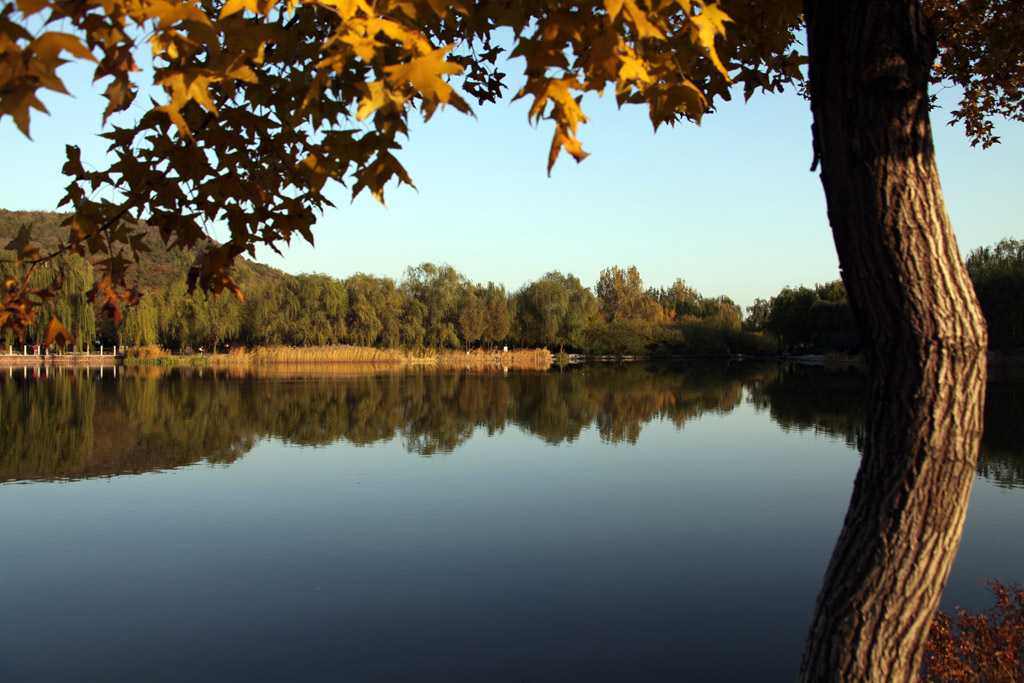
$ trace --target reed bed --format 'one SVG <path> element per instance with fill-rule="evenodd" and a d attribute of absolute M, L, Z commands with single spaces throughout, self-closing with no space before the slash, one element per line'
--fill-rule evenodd
<path fill-rule="evenodd" d="M 236 348 L 225 354 L 221 354 L 211 357 L 212 364 L 217 365 L 309 364 L 346 363 L 397 364 L 405 363 L 405 353 L 397 350 L 340 345 L 320 347 L 288 347 L 284 346 L 264 347 L 255 347 L 251 349 Z"/>
<path fill-rule="evenodd" d="M 512 351 L 490 350 L 478 349 L 470 351 L 444 351 L 435 353 L 436 358 L 434 362 L 439 366 L 457 368 L 510 368 L 534 370 L 546 370 L 553 364 L 554 358 L 550 351 L 543 349 L 523 349 Z"/>
<path fill-rule="evenodd" d="M 555 359 L 547 349 L 530 349 L 510 351 L 476 349 L 471 351 L 411 351 L 340 345 L 323 347 L 257 347 L 250 349 L 232 349 L 229 353 L 206 357 L 215 367 L 234 366 L 354 364 L 373 366 L 377 369 L 387 366 L 419 365 L 458 368 L 482 368 L 486 367 L 528 369 L 548 369 Z"/>
<path fill-rule="evenodd" d="M 255 378 L 260 379 L 281 379 L 285 380 L 302 379 L 330 380 L 404 373 L 410 370 L 410 366 L 404 364 L 386 363 L 266 363 L 267 364 L 246 365 L 240 364 L 219 366 L 214 369 L 225 377 L 233 379 Z"/>
<path fill-rule="evenodd" d="M 174 355 L 157 345 L 146 345 L 148 346 L 124 348 L 122 352 L 122 363 L 127 366 L 151 366 L 176 367 L 189 366 L 193 367 L 209 365 L 209 357 L 190 355 Z"/>
<path fill-rule="evenodd" d="M 162 358 L 167 358 L 172 357 L 170 353 L 158 345 L 154 344 L 144 346 L 125 348 L 122 353 L 124 358 L 128 358 L 140 360 L 150 360 Z"/>

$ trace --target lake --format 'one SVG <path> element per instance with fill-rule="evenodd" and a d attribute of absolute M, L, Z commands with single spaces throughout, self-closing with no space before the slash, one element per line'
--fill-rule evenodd
<path fill-rule="evenodd" d="M 36 371 L 4 368 L 0 379 L 0 607 L 0 678 L 6 682 L 87 680 L 606 681 L 786 681 L 794 679 L 818 588 L 852 490 L 864 425 L 866 381 L 857 371 L 771 364 L 698 363 L 670 365 L 582 365 L 540 373 L 308 368 L 226 372 L 203 370 Z M 992 603 L 979 578 L 1024 584 L 1024 420 L 1024 385 L 991 383 L 986 414 L 986 433 L 961 548 L 941 606 L 980 609 Z"/>

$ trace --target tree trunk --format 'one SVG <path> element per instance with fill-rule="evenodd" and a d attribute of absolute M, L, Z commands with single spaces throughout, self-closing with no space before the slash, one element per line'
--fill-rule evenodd
<path fill-rule="evenodd" d="M 926 19 L 915 1 L 804 0 L 808 28 L 815 148 L 841 268 L 852 306 L 864 332 L 871 394 L 864 452 L 847 515 L 819 595 L 800 670 L 800 681 L 914 681 L 929 628 L 957 549 L 974 474 L 981 431 L 986 369 L 984 320 L 959 253 L 941 195 L 928 116 L 927 82 L 936 47 Z"/>

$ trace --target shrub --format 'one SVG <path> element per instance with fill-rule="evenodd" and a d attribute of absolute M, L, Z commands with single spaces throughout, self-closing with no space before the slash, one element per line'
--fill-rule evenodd
<path fill-rule="evenodd" d="M 921 680 L 926 683 L 1024 683 L 1024 590 L 1019 586 L 1007 587 L 997 581 L 985 581 L 996 600 L 995 608 L 973 615 L 958 607 L 955 616 L 942 612 L 937 614 L 931 626 L 921 673 Z"/>

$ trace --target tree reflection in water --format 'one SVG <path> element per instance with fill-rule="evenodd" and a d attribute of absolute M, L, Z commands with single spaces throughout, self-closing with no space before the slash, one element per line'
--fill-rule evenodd
<path fill-rule="evenodd" d="M 705 414 L 727 414 L 745 401 L 766 412 L 784 430 L 814 430 L 859 448 L 863 438 L 866 382 L 856 370 L 770 364 L 697 363 L 649 366 L 635 363 L 623 365 L 585 365 L 547 372 L 445 372 L 422 368 L 352 367 L 277 367 L 240 371 L 137 369 L 101 379 L 92 371 L 67 371 L 42 380 L 11 374 L 0 379 L 0 402 L 4 412 L 0 430 L 0 481 L 69 479 L 139 473 L 200 463 L 228 464 L 245 455 L 260 439 L 273 438 L 301 446 L 321 446 L 341 441 L 365 445 L 399 438 L 409 452 L 428 457 L 451 452 L 479 431 L 491 436 L 513 426 L 550 444 L 572 443 L 591 427 L 608 443 L 635 443 L 647 422 L 668 420 L 679 429 Z M 989 394 L 979 473 L 1002 487 L 1024 486 L 1024 428 L 1018 419 L 1024 404 L 1020 384 L 992 384 Z"/>

